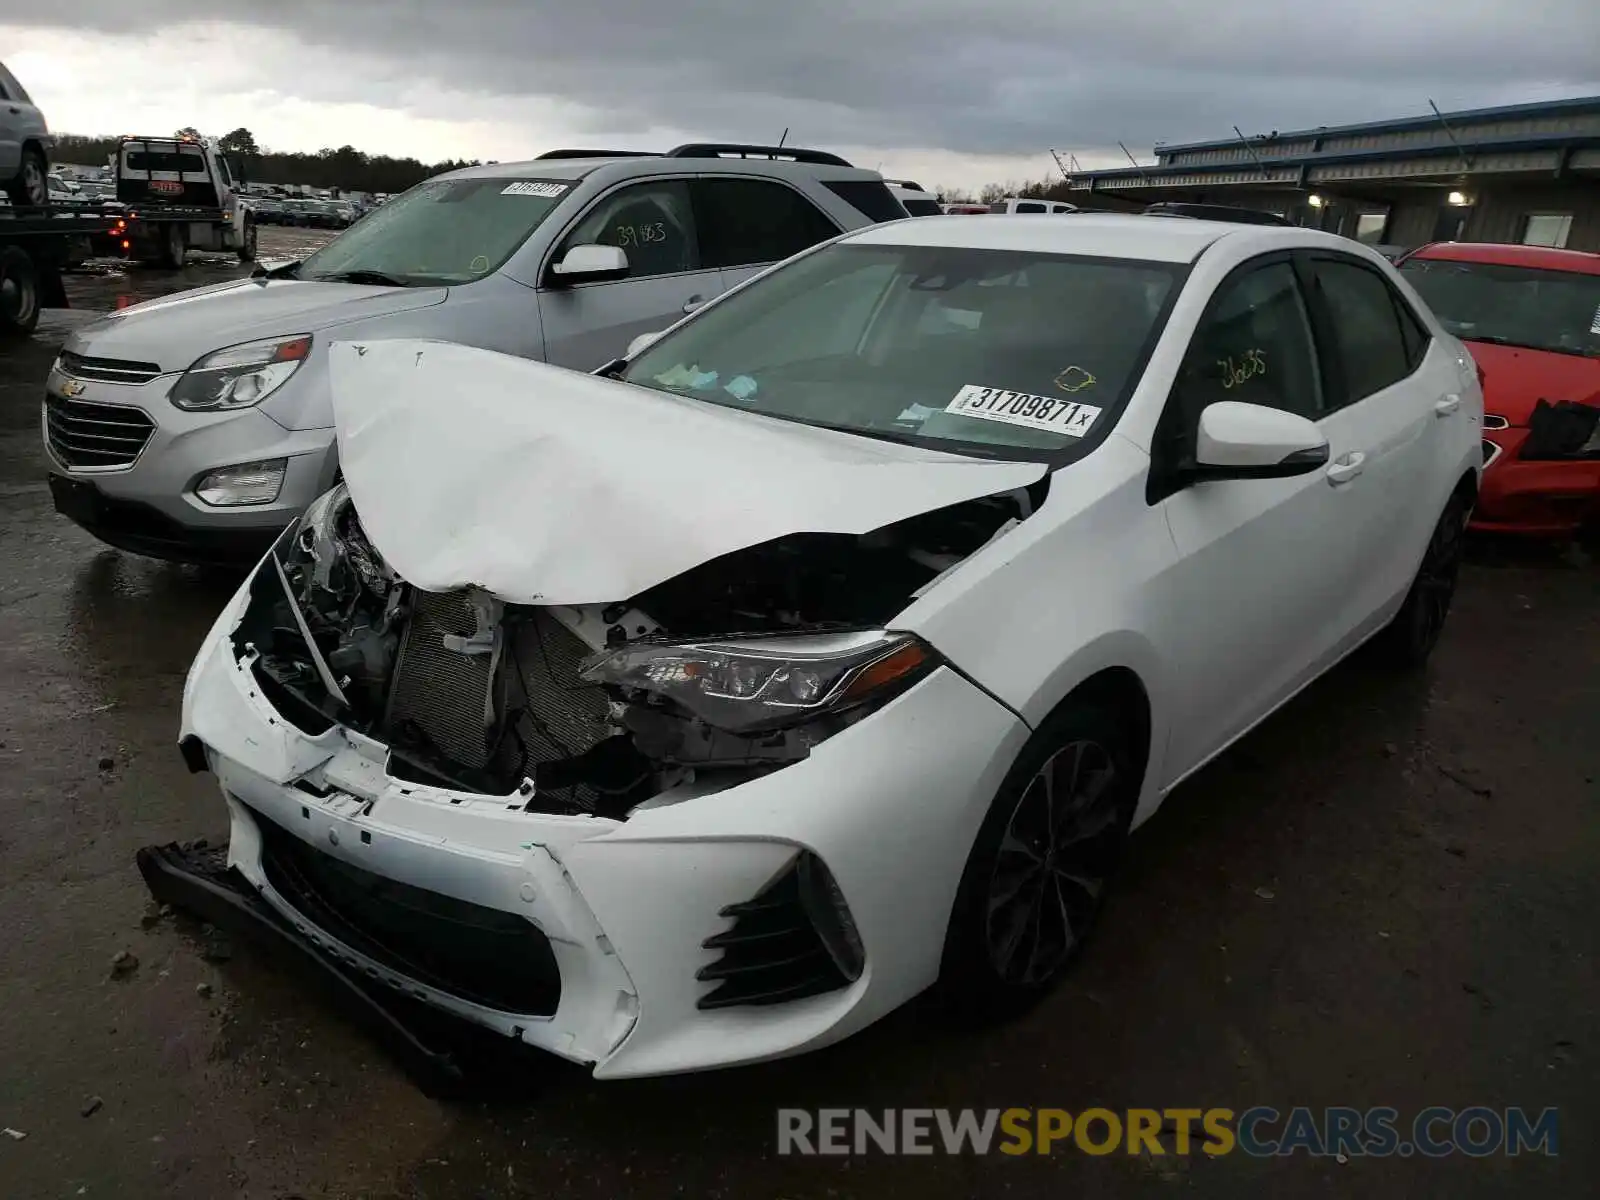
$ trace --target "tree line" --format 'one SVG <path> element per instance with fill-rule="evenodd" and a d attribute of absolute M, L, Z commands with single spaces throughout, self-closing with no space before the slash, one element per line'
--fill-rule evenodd
<path fill-rule="evenodd" d="M 219 146 L 244 167 L 247 180 L 252 183 L 297 184 L 347 191 L 398 193 L 427 178 L 464 167 L 480 165 L 478 160 L 449 160 L 428 165 L 416 159 L 366 154 L 349 145 L 310 153 L 272 151 L 261 148 L 249 128 L 240 127 L 219 138 Z M 977 190 L 957 187 L 934 187 L 941 201 L 991 203 L 1011 196 L 1069 200 L 1065 181 L 992 182 Z M 118 138 L 57 135 L 57 161 L 87 165 L 104 164 L 117 149 Z M 174 136 L 201 136 L 193 127 L 176 131 Z"/>
<path fill-rule="evenodd" d="M 1071 201 L 1068 188 L 1065 180 L 1058 180 L 1053 183 L 1046 180 L 1035 180 L 1022 182 L 990 183 L 975 191 L 967 188 L 937 186 L 933 189 L 943 203 L 974 203 L 991 204 L 1011 197 Z"/>
<path fill-rule="evenodd" d="M 242 167 L 249 183 L 296 184 L 347 191 L 398 193 L 425 179 L 452 170 L 481 164 L 476 160 L 449 160 L 428 165 L 412 157 L 401 158 L 367 154 L 349 145 L 323 149 L 314 153 L 273 151 L 260 148 L 250 130 L 240 127 L 219 139 L 219 145 Z M 112 136 L 57 135 L 54 156 L 58 162 L 85 165 L 103 165 L 116 152 L 119 139 Z M 174 136 L 200 136 L 192 127 L 176 131 Z"/>

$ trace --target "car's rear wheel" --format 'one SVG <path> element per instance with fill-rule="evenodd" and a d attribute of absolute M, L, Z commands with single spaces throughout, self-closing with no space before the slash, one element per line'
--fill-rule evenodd
<path fill-rule="evenodd" d="M 1418 667 L 1426 662 L 1441 636 L 1454 595 L 1465 545 L 1466 528 L 1471 509 L 1470 499 L 1458 491 L 1446 506 L 1435 527 L 1414 580 L 1399 611 L 1377 640 L 1380 654 L 1396 667 Z"/>
<path fill-rule="evenodd" d="M 184 264 L 188 246 L 185 226 L 178 222 L 172 222 L 167 226 L 161 244 L 160 266 L 170 269 L 178 269 Z"/>
<path fill-rule="evenodd" d="M 18 247 L 11 247 L 0 250 L 0 337 L 24 336 L 32 332 L 38 323 L 41 307 L 40 283 L 38 271 L 30 256 Z"/>
<path fill-rule="evenodd" d="M 258 237 L 257 224 L 252 218 L 245 222 L 243 233 L 243 239 L 238 250 L 238 257 L 241 262 L 253 262 L 257 259 L 258 245 Z"/>
<path fill-rule="evenodd" d="M 1070 700 L 1040 726 L 1023 750 L 993 802 L 969 855 L 947 931 L 937 990 L 961 1019 L 982 1021 L 1014 1015 L 1046 995 L 1067 971 L 1095 924 L 1124 845 L 1137 798 L 1140 775 L 1130 723 L 1108 708 Z"/>

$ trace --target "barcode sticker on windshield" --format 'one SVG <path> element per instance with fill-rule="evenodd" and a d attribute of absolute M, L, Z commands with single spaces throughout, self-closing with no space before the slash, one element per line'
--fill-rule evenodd
<path fill-rule="evenodd" d="M 1600 334 L 1600 307 L 1597 307 L 1590 330 L 1591 334 Z"/>
<path fill-rule="evenodd" d="M 564 183 L 537 181 L 517 181 L 503 188 L 500 194 L 550 198 L 558 197 L 568 190 L 568 185 Z"/>
<path fill-rule="evenodd" d="M 1084 437 L 1103 410 L 1065 398 L 1036 395 L 989 387 L 966 384 L 944 408 L 948 413 L 1039 429 L 1072 437 Z"/>

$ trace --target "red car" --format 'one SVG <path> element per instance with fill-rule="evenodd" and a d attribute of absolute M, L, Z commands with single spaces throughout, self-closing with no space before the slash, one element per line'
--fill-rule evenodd
<path fill-rule="evenodd" d="M 1464 341 L 1479 366 L 1485 393 L 1485 471 L 1472 527 L 1479 530 L 1550 536 L 1569 535 L 1600 516 L 1600 254 L 1533 246 L 1467 243 L 1441 243 L 1424 246 L 1401 259 L 1400 269 L 1450 332 Z"/>

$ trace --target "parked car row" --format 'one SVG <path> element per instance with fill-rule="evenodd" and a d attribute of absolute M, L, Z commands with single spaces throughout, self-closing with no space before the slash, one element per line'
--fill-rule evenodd
<path fill-rule="evenodd" d="M 344 229 L 355 223 L 362 214 L 353 202 L 341 200 L 321 200 L 290 198 L 253 197 L 248 202 L 259 224 L 334 229 Z"/>

